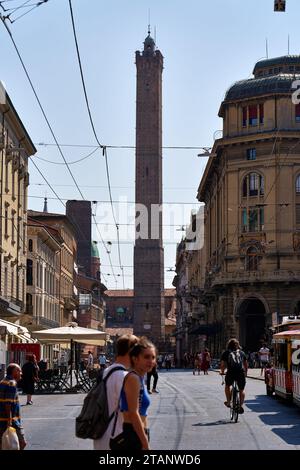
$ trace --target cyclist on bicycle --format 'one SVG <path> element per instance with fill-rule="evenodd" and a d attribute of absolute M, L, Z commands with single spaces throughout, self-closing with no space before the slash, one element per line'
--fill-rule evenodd
<path fill-rule="evenodd" d="M 231 338 L 228 342 L 226 351 L 224 351 L 221 357 L 220 374 L 224 375 L 224 370 L 227 369 L 225 380 L 225 389 L 226 401 L 224 402 L 225 406 L 230 407 L 231 395 L 231 387 L 236 380 L 239 389 L 240 397 L 240 408 L 239 412 L 240 414 L 244 413 L 243 405 L 245 397 L 244 387 L 245 388 L 248 365 L 245 353 L 242 351 L 238 341 L 236 338 Z"/>

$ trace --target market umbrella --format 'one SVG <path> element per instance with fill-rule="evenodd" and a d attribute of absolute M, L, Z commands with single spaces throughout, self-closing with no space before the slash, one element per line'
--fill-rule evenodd
<path fill-rule="evenodd" d="M 71 349 L 71 388 L 72 386 L 72 375 L 73 343 L 75 342 L 79 343 L 103 346 L 107 338 L 107 333 L 97 330 L 88 328 L 80 327 L 75 322 L 71 322 L 66 325 L 62 327 L 43 330 L 32 332 L 32 335 L 40 341 L 40 342 L 48 344 L 66 343 L 70 343 Z"/>

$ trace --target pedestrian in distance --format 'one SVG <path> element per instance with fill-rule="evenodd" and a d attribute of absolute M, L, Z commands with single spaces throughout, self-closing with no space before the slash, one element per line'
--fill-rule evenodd
<path fill-rule="evenodd" d="M 101 369 L 105 369 L 106 367 L 106 357 L 104 353 L 101 353 L 98 360 L 99 364 Z"/>
<path fill-rule="evenodd" d="M 158 380 L 158 375 L 156 365 L 155 365 L 150 372 L 147 372 L 147 390 L 149 394 L 155 393 L 159 393 L 156 388 Z M 151 389 L 151 379 L 152 375 L 154 380 L 153 383 L 152 392 Z"/>
<path fill-rule="evenodd" d="M 201 365 L 201 354 L 199 353 L 195 353 L 194 360 L 194 364 L 193 375 L 197 375 L 196 374 L 197 371 L 199 376 L 200 375 Z"/>
<path fill-rule="evenodd" d="M 208 375 L 208 370 L 210 366 L 211 358 L 209 351 L 206 347 L 202 353 L 201 362 L 201 369 L 204 373 L 204 375 Z"/>
<path fill-rule="evenodd" d="M 261 369 L 261 374 L 262 376 L 265 368 L 266 368 L 267 364 L 269 361 L 270 351 L 266 344 L 264 343 L 260 349 L 259 352 L 260 361 Z"/>
<path fill-rule="evenodd" d="M 39 382 L 38 372 L 39 374 L 39 368 L 37 364 L 36 357 L 34 354 L 28 354 L 26 357 L 27 362 L 23 365 L 22 370 L 22 387 L 23 393 L 27 394 L 27 405 L 33 405 L 32 396 L 34 394 L 35 382 Z"/>
<path fill-rule="evenodd" d="M 20 406 L 17 387 L 17 383 L 20 381 L 22 374 L 21 368 L 18 364 L 12 363 L 7 366 L 6 376 L 0 383 L 0 451 L 2 447 L 2 437 L 7 428 L 11 426 L 15 428 L 19 442 L 20 450 L 24 449 L 26 445 L 26 441 L 24 435 L 24 431 L 21 423 L 20 410 Z"/>
<path fill-rule="evenodd" d="M 108 427 L 102 437 L 93 441 L 95 451 L 96 450 L 110 450 L 109 442 L 112 435 L 113 427 L 115 423 L 115 434 L 117 435 L 121 433 L 123 428 L 123 417 L 122 413 L 118 411 L 121 391 L 126 374 L 131 365 L 131 361 L 129 355 L 129 353 L 133 346 L 137 343 L 138 339 L 135 335 L 123 335 L 118 338 L 116 345 L 116 355 L 115 362 L 107 368 L 100 371 L 103 373 L 103 380 L 109 374 L 106 384 L 109 416 L 113 416 Z M 117 417 L 116 421 L 114 415 L 118 416 Z M 117 367 L 119 369 L 114 371 Z"/>
<path fill-rule="evenodd" d="M 94 366 L 94 359 L 93 355 L 91 351 L 88 351 L 87 368 L 89 370 L 93 370 Z"/>
<path fill-rule="evenodd" d="M 127 375 L 124 381 L 124 385 L 121 392 L 121 396 L 120 409 L 123 414 L 123 434 L 122 432 L 123 447 L 129 451 L 149 450 L 149 432 L 147 420 L 147 410 L 150 404 L 150 398 L 144 383 L 144 375 L 152 370 L 156 363 L 156 351 L 154 345 L 143 336 L 136 345 L 131 350 L 129 354 L 130 356 L 132 369 Z"/>

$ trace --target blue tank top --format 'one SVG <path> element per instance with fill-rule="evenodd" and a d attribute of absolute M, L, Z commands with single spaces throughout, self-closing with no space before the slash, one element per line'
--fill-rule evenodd
<path fill-rule="evenodd" d="M 142 416 L 147 416 L 147 410 L 150 404 L 150 398 L 145 386 L 144 381 L 142 377 L 138 376 L 140 381 L 141 386 L 140 390 L 139 399 L 139 414 Z M 123 386 L 121 391 L 120 402 L 120 411 L 128 411 L 128 405 L 124 388 L 124 386 Z"/>

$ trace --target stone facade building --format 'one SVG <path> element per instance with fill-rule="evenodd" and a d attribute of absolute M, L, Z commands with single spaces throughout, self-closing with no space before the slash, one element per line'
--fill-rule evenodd
<path fill-rule="evenodd" d="M 75 234 L 75 228 L 66 215 L 53 213 L 41 212 L 29 210 L 28 212 L 28 216 L 36 221 L 53 228 L 58 232 L 62 240 L 61 246 L 60 263 L 60 285 L 59 300 L 60 306 L 59 321 L 60 325 L 64 325 L 74 319 L 74 315 L 78 304 L 78 300 L 77 291 L 75 285 L 75 270 L 76 254 L 77 248 Z"/>
<path fill-rule="evenodd" d="M 206 267 L 205 285 L 199 299 L 207 307 L 208 324 L 221 323 L 222 328 L 208 338 L 217 354 L 223 349 L 229 336 L 237 336 L 246 350 L 257 351 L 263 341 L 270 339 L 270 328 L 272 324 L 272 314 L 283 315 L 299 313 L 300 301 L 299 281 L 300 277 L 299 261 L 300 257 L 300 105 L 292 102 L 293 82 L 300 79 L 300 56 L 284 56 L 259 62 L 254 66 L 253 78 L 235 83 L 227 92 L 220 108 L 219 115 L 223 120 L 223 136 L 215 142 L 198 190 L 198 200 L 205 203 L 205 237 Z"/>
<path fill-rule="evenodd" d="M 163 57 L 160 51 L 155 48 L 155 44 L 149 33 L 144 42 L 144 51 L 136 53 L 137 82 L 136 123 L 136 230 L 134 254 L 134 333 L 138 335 L 146 335 L 155 342 L 163 340 L 165 332 L 164 313 L 164 253 L 162 239 L 162 216 L 161 212 L 162 196 L 162 81 Z"/>
<path fill-rule="evenodd" d="M 1 212 L 0 231 L 0 310 L 0 317 L 13 322 L 19 319 L 25 309 L 26 283 L 26 259 L 27 243 L 26 239 L 27 201 L 27 189 L 29 184 L 28 163 L 28 157 L 36 154 L 36 150 L 8 95 L 1 88 L 0 111 L 0 153 L 1 157 L 0 174 L 0 208 Z"/>
<path fill-rule="evenodd" d="M 27 254 L 27 279 L 26 308 L 21 323 L 31 331 L 36 331 L 51 328 L 55 328 L 61 326 L 60 310 L 60 298 L 61 250 L 64 241 L 57 230 L 38 221 L 33 217 L 28 217 L 27 226 L 28 251 Z M 47 346 L 43 345 L 42 357 L 47 358 L 52 363 L 55 347 L 52 345 Z"/>

